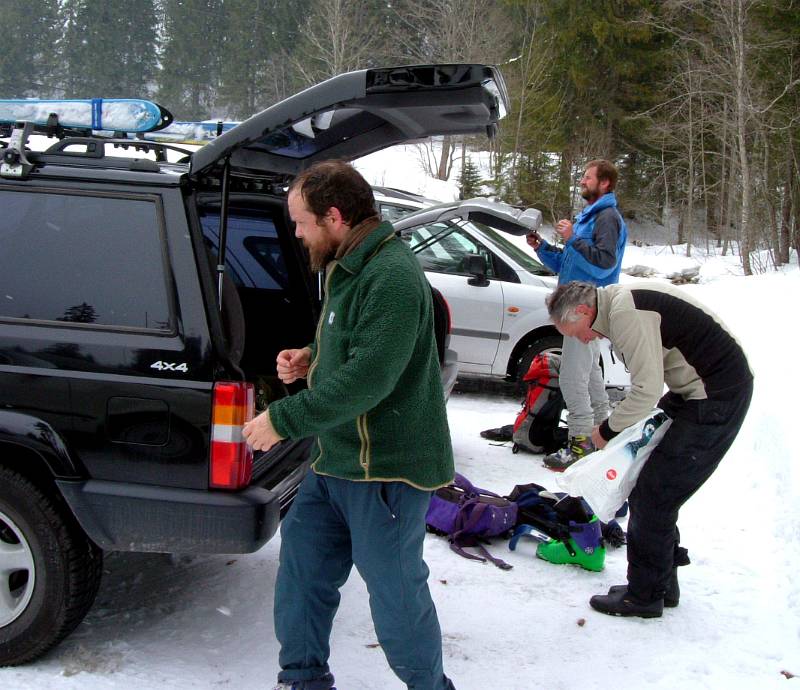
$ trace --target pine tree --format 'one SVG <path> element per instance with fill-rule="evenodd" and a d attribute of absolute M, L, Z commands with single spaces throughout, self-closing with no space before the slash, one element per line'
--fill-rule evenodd
<path fill-rule="evenodd" d="M 78 323 L 94 323 L 97 319 L 97 315 L 95 307 L 83 301 L 81 304 L 72 306 L 66 309 L 62 317 L 56 320 Z"/>
<path fill-rule="evenodd" d="M 198 120 L 221 115 L 213 111 L 219 83 L 221 55 L 227 18 L 222 0 L 162 0 L 165 39 L 160 54 L 162 69 L 157 78 L 159 102 L 170 110 L 177 119 Z"/>
<path fill-rule="evenodd" d="M 94 97 L 146 97 L 156 68 L 157 54 L 157 17 L 153 0 L 64 0 L 62 7 L 65 31 L 62 55 L 64 92 L 67 97 L 89 98 Z"/>
<path fill-rule="evenodd" d="M 588 159 L 597 158 L 619 159 L 637 147 L 654 150 L 648 141 L 643 141 L 641 123 L 629 120 L 628 116 L 640 112 L 657 103 L 661 95 L 656 85 L 670 58 L 671 39 L 647 22 L 636 21 L 644 11 L 657 12 L 661 4 L 653 0 L 620 0 L 616 2 L 586 2 L 582 0 L 555 0 L 545 3 L 547 28 L 554 40 L 554 57 L 546 92 L 557 96 L 562 104 L 562 113 L 553 144 L 561 156 L 558 194 L 556 198 L 556 215 L 564 217 L 571 213 L 575 174 Z"/>
<path fill-rule="evenodd" d="M 225 105 L 231 117 L 243 119 L 298 90 L 298 85 L 288 57 L 292 47 L 297 43 L 299 17 L 304 16 L 309 1 L 288 3 L 278 0 L 225 0 L 227 26 L 220 64 L 220 80 L 219 99 Z"/>
<path fill-rule="evenodd" d="M 476 197 L 480 192 L 482 181 L 479 171 L 468 155 L 463 160 L 458 180 L 461 200 Z"/>
<path fill-rule="evenodd" d="M 759 23 L 769 33 L 771 47 L 761 65 L 760 76 L 765 86 L 770 100 L 778 99 L 774 115 L 769 118 L 768 126 L 771 131 L 769 142 L 771 150 L 768 157 L 771 164 L 773 178 L 780 182 L 772 185 L 767 184 L 767 194 L 773 194 L 772 206 L 780 211 L 774 249 L 777 264 L 787 264 L 790 260 L 792 247 L 797 253 L 796 259 L 800 264 L 800 133 L 797 126 L 797 114 L 800 110 L 800 86 L 786 89 L 787 75 L 798 75 L 800 71 L 800 3 L 766 2 L 755 10 Z"/>
<path fill-rule="evenodd" d="M 0 98 L 37 97 L 43 98 L 56 95 L 55 54 L 54 48 L 60 41 L 59 5 L 58 0 L 40 0 L 36 4 L 36 11 L 31 11 L 31 4 L 26 0 L 4 0 L 2 7 L 3 38 L 0 53 Z"/>

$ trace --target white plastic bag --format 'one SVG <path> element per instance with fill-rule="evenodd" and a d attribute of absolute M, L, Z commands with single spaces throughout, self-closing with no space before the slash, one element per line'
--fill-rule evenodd
<path fill-rule="evenodd" d="M 657 444 L 661 441 L 672 421 L 657 407 L 647 418 L 624 430 L 610 441 L 605 448 L 594 452 L 570 466 L 557 478 L 558 485 L 572 496 L 583 497 L 602 522 L 610 521 L 632 491 L 643 465 Z"/>

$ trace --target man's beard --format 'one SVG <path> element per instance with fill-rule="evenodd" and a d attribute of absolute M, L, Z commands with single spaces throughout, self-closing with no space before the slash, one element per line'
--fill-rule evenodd
<path fill-rule="evenodd" d="M 318 241 L 313 244 L 306 243 L 306 247 L 309 253 L 309 262 L 312 272 L 318 272 L 324 270 L 327 265 L 335 258 L 336 251 L 336 247 L 327 230 L 323 230 Z"/>
<path fill-rule="evenodd" d="M 599 197 L 597 190 L 592 190 L 587 187 L 587 188 L 581 190 L 581 195 L 584 200 L 590 203 L 594 203 Z"/>

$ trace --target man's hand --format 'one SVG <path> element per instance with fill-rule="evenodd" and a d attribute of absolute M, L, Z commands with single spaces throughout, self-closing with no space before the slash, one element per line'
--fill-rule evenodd
<path fill-rule="evenodd" d="M 277 357 L 277 373 L 280 380 L 285 384 L 289 384 L 299 379 L 306 377 L 310 366 L 311 352 L 310 348 L 306 347 L 301 349 L 290 349 L 281 351 Z"/>
<path fill-rule="evenodd" d="M 534 250 L 538 250 L 542 242 L 542 239 L 538 233 L 534 231 L 526 235 L 526 240 L 529 246 L 531 246 Z"/>
<path fill-rule="evenodd" d="M 599 425 L 593 428 L 591 434 L 591 439 L 596 449 L 602 449 L 607 445 L 607 441 L 600 435 L 599 430 Z"/>
<path fill-rule="evenodd" d="M 265 411 L 243 426 L 243 435 L 247 443 L 255 450 L 261 450 L 266 451 L 283 439 L 275 430 L 269 418 L 268 411 Z"/>
<path fill-rule="evenodd" d="M 573 234 L 573 223 L 567 219 L 563 219 L 558 221 L 555 228 L 557 233 L 565 242 L 569 240 Z"/>

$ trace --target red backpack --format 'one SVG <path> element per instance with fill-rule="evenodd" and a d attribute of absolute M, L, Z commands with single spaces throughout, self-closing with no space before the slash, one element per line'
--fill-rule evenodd
<path fill-rule="evenodd" d="M 520 448 L 536 453 L 548 453 L 553 452 L 566 445 L 568 435 L 566 427 L 560 426 L 560 417 L 566 406 L 559 387 L 559 376 L 561 356 L 553 353 L 543 353 L 535 356 L 528 371 L 523 377 L 528 386 L 523 404 L 513 426 L 513 452 L 517 453 Z"/>

